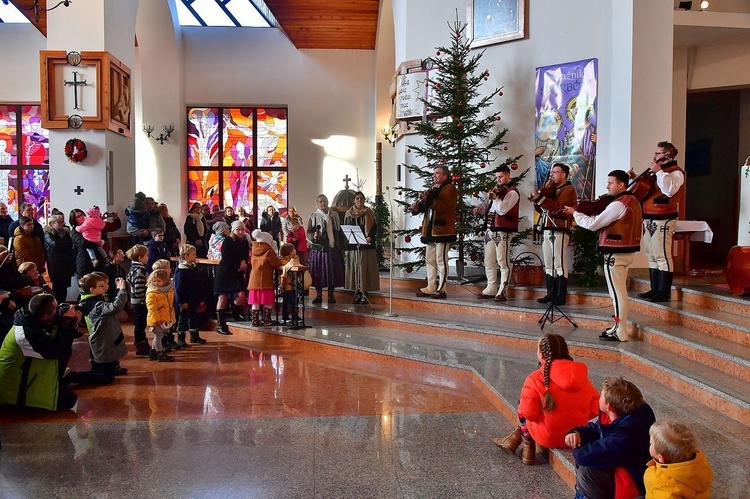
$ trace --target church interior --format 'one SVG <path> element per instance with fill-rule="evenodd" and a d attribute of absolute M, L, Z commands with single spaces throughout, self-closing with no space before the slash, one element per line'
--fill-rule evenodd
<path fill-rule="evenodd" d="M 352 205 L 356 190 L 389 210 L 377 289 L 361 301 L 352 289 L 336 287 L 334 301 L 313 303 L 314 292 L 301 296 L 299 322 L 259 326 L 229 318 L 229 335 L 216 334 L 213 319 L 200 326 L 206 342 L 171 352 L 174 362 L 162 363 L 134 357 L 132 317 L 121 322 L 129 353 L 119 361 L 129 371 L 105 386 L 77 386 L 74 409 L 56 412 L 0 405 L 0 497 L 384 497 L 388 498 L 573 497 L 577 465 L 572 449 L 536 446 L 533 467 L 499 449 L 492 440 L 517 428 L 519 398 L 527 375 L 542 365 L 536 349 L 545 332 L 562 336 L 598 391 L 609 376 L 634 382 L 657 417 L 680 421 L 692 429 L 714 472 L 713 497 L 746 497 L 750 482 L 745 463 L 750 459 L 750 263 L 750 103 L 750 5 L 744 0 L 648 1 L 317 0 L 3 0 L 0 4 L 0 68 L 0 201 L 17 220 L 23 202 L 33 203 L 42 226 L 54 207 L 64 214 L 94 206 L 120 215 L 124 227 L 108 235 L 111 246 L 130 247 L 125 211 L 138 191 L 166 205 L 181 233 L 194 203 L 245 210 L 257 222 L 270 205 L 284 217 L 292 205 L 306 223 L 322 193 L 343 211 Z M 541 115 L 542 71 L 588 60 L 596 71 L 585 117 L 594 152 L 567 153 L 587 158 L 586 198 L 605 195 L 610 170 L 647 170 L 658 142 L 671 141 L 686 178 L 677 220 L 683 227 L 668 250 L 676 267 L 667 300 L 655 303 L 637 296 L 649 290 L 649 262 L 644 250 L 636 252 L 627 277 L 627 343 L 602 343 L 598 334 L 612 323 L 613 302 L 602 278 L 591 288 L 572 280 L 562 310 L 536 303 L 544 294 L 542 280 L 523 280 L 529 263 L 513 269 L 506 301 L 477 300 L 484 286 L 481 255 L 451 252 L 444 298 L 420 294 L 427 272 L 418 265 L 420 242 L 397 233 L 418 232 L 423 217 L 407 214 L 407 193 L 425 191 L 434 167 L 417 152 L 430 145 L 417 129 L 431 121 L 422 101 L 431 99 L 424 80 L 436 77 L 455 21 L 468 27 L 467 57 L 480 56 L 483 95 L 498 90 L 483 113 L 497 116 L 494 131 L 508 130 L 482 175 L 512 156 L 510 176 L 518 179 L 520 228 L 532 230 L 537 216 L 527 197 L 539 191 Z M 563 137 L 573 136 L 576 111 L 563 103 L 549 123 Z M 86 335 L 74 341 L 70 369 L 89 370 L 89 343 Z M 541 240 L 531 236 L 512 251 L 537 256 L 530 266 L 543 273 Z M 80 293 L 74 279 L 66 298 L 75 303 Z M 563 250 L 567 261 L 575 259 L 575 242 Z"/>

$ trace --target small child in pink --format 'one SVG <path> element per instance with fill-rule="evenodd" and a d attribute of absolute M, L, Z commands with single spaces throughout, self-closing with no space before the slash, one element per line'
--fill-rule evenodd
<path fill-rule="evenodd" d="M 287 238 L 286 242 L 292 244 L 301 262 L 306 265 L 307 243 L 307 236 L 305 227 L 303 225 L 303 221 L 301 217 L 295 216 L 292 221 L 292 225 L 287 234 Z"/>
<path fill-rule="evenodd" d="M 81 234 L 86 242 L 84 246 L 94 266 L 97 267 L 100 263 L 104 264 L 109 262 L 107 255 L 102 246 L 102 241 L 101 232 L 107 223 L 101 217 L 101 213 L 99 207 L 95 205 L 86 211 L 86 218 L 83 223 L 74 229 Z"/>

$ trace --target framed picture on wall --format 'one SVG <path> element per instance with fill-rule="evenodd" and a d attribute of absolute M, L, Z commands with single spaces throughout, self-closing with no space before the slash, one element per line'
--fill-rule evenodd
<path fill-rule="evenodd" d="M 525 0 L 467 0 L 467 35 L 473 48 L 525 38 Z"/>

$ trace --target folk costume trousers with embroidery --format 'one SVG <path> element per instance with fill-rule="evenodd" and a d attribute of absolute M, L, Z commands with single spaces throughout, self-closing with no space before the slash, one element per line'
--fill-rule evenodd
<path fill-rule="evenodd" d="M 484 263 L 487 280 L 487 286 L 481 293 L 488 296 L 501 295 L 507 288 L 510 276 L 510 242 L 515 233 L 505 232 L 496 232 L 488 231 L 485 237 L 486 240 L 484 250 Z M 500 281 L 498 287 L 498 268 L 500 271 Z"/>
<path fill-rule="evenodd" d="M 605 278 L 613 304 L 615 321 L 618 325 L 617 330 L 617 336 L 622 340 L 627 340 L 627 323 L 629 306 L 627 292 L 627 282 L 628 270 L 634 259 L 634 253 L 605 253 L 603 263 Z"/>
<path fill-rule="evenodd" d="M 570 237 L 569 233 L 562 231 L 555 231 L 545 230 L 543 233 L 543 239 L 542 248 L 545 271 L 546 274 L 555 277 L 560 276 L 568 278 L 568 270 L 564 256 L 566 247 L 568 246 Z M 553 266 L 553 252 L 554 254 L 554 269 Z M 554 244 L 551 238 L 554 237 Z"/>
<path fill-rule="evenodd" d="M 672 242 L 677 223 L 676 219 L 659 220 L 647 219 L 643 219 L 643 231 L 642 244 L 648 258 L 649 268 L 667 272 L 673 272 L 672 249 Z"/>
<path fill-rule="evenodd" d="M 431 294 L 438 293 L 443 291 L 449 272 L 449 262 L 448 253 L 452 243 L 448 242 L 428 242 L 425 246 L 425 258 L 427 281 L 427 286 L 421 289 L 422 293 Z"/>

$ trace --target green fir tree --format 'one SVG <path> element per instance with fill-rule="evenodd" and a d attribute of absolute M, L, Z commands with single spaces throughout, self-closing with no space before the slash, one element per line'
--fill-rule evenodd
<path fill-rule="evenodd" d="M 420 161 L 405 166 L 408 171 L 424 181 L 424 189 L 401 188 L 403 199 L 398 201 L 406 210 L 425 191 L 431 187 L 434 166 L 447 164 L 458 192 L 456 230 L 458 238 L 453 248 L 458 250 L 457 271 L 459 278 L 463 277 L 463 270 L 468 261 L 482 260 L 483 248 L 482 234 L 485 228 L 483 219 L 473 215 L 472 209 L 495 183 L 493 171 L 500 165 L 506 165 L 515 171 L 520 156 L 498 159 L 497 154 L 508 149 L 504 138 L 508 128 L 499 130 L 500 110 L 493 111 L 496 98 L 503 95 L 502 86 L 485 95 L 480 94 L 481 87 L 489 79 L 489 71 L 481 69 L 479 63 L 485 51 L 471 54 L 470 41 L 465 38 L 466 24 L 458 21 L 458 12 L 456 20 L 450 27 L 450 47 L 437 47 L 436 56 L 432 58 L 433 68 L 428 81 L 430 99 L 424 101 L 428 119 L 413 125 L 424 140 L 423 146 L 409 146 L 408 153 L 413 151 Z M 398 254 L 415 253 L 415 262 L 399 264 L 409 272 L 424 265 L 424 247 L 412 244 L 412 238 L 419 238 L 420 229 L 395 230 L 396 235 L 402 236 L 406 244 L 398 249 Z M 516 183 L 526 175 L 528 170 L 514 179 Z"/>

